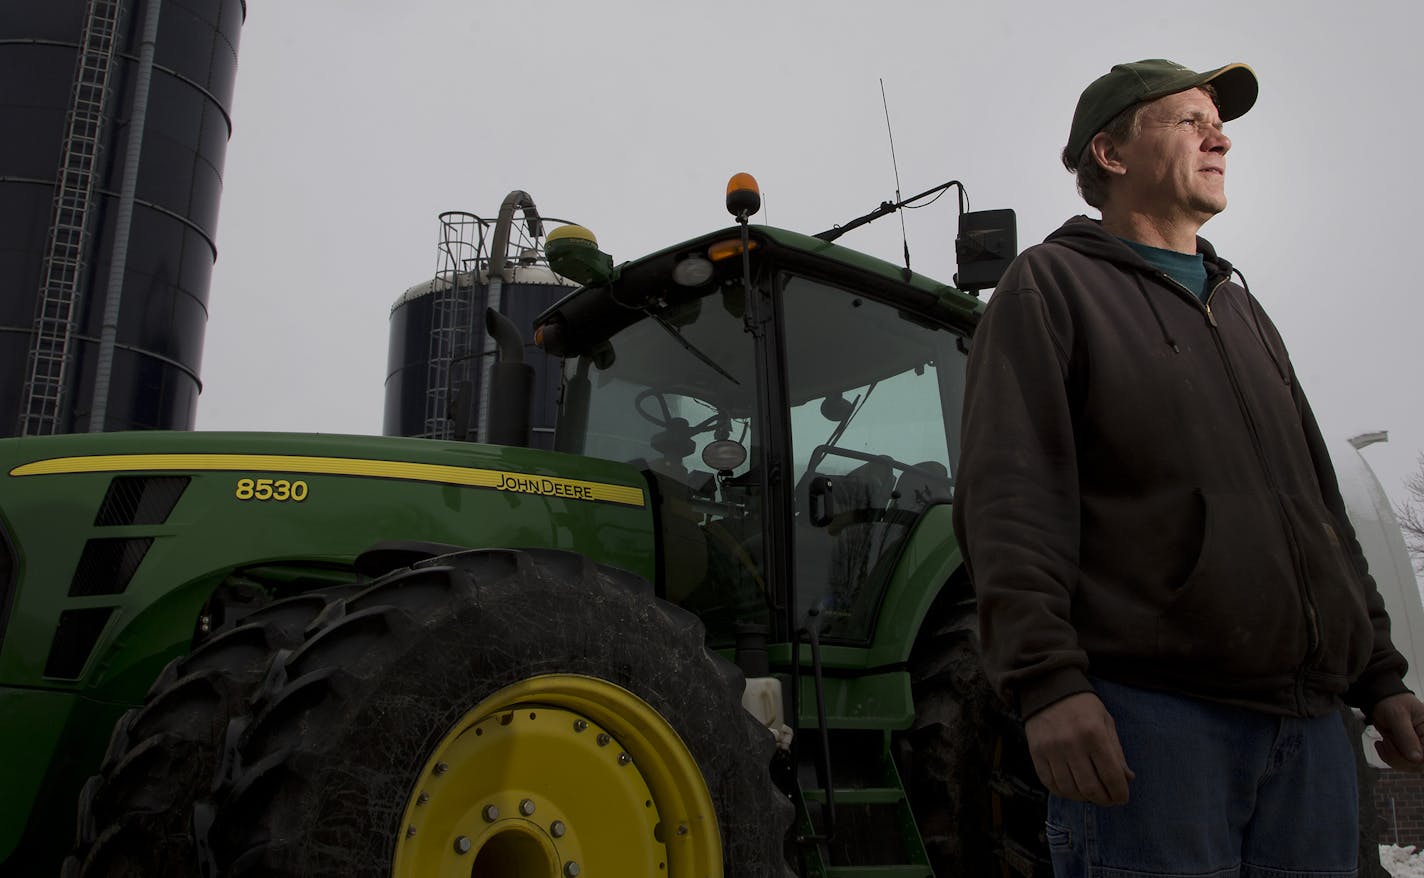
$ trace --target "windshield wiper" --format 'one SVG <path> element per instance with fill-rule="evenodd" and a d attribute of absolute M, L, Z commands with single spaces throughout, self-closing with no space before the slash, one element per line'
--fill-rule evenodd
<path fill-rule="evenodd" d="M 834 447 L 838 441 L 848 427 L 850 422 L 864 406 L 869 396 L 878 385 L 878 378 L 868 386 L 863 396 L 859 397 L 853 404 L 851 412 L 846 417 L 833 431 L 825 444 Z"/>
<path fill-rule="evenodd" d="M 740 386 L 740 382 L 694 345 L 675 327 L 659 315 L 645 309 L 646 313 L 674 338 L 681 346 L 735 385 Z"/>

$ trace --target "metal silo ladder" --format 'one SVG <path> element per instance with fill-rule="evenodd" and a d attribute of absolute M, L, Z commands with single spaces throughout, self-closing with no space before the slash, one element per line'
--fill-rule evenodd
<path fill-rule="evenodd" d="M 472 214 L 456 211 L 440 213 L 441 232 L 436 273 L 431 283 L 432 316 L 427 359 L 426 405 L 423 438 L 448 439 L 454 436 L 451 407 L 463 378 L 469 371 L 472 287 L 478 284 L 484 245 L 484 221 Z"/>
<path fill-rule="evenodd" d="M 22 435 L 49 435 L 60 430 L 66 368 L 74 332 L 74 313 L 86 262 L 86 244 L 90 231 L 90 208 L 101 149 L 101 137 L 121 6 L 120 0 L 90 0 L 80 45 L 57 176 L 53 212 L 37 307 L 18 431 Z"/>

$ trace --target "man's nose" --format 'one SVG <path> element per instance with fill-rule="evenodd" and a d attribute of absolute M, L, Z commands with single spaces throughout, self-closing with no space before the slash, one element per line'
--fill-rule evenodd
<path fill-rule="evenodd" d="M 1203 144 L 1202 148 L 1207 151 L 1217 152 L 1223 155 L 1228 152 L 1232 145 L 1230 138 L 1220 129 L 1212 127 L 1208 129 L 1208 134 Z"/>

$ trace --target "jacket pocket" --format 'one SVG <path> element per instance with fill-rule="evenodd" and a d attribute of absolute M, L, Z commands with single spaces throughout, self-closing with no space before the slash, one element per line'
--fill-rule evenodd
<path fill-rule="evenodd" d="M 1304 658 L 1308 647 L 1307 630 L 1295 565 L 1282 523 L 1281 510 L 1274 498 L 1251 494 L 1202 493 L 1204 512 L 1201 547 L 1195 566 L 1162 607 L 1157 624 L 1157 646 L 1161 657 L 1191 664 L 1194 675 L 1216 671 L 1239 677 L 1273 676 L 1292 671 Z"/>
<path fill-rule="evenodd" d="M 1366 667 L 1373 645 L 1373 630 L 1366 602 L 1366 580 L 1352 564 L 1345 541 L 1346 535 L 1340 532 L 1335 518 L 1318 499 L 1287 493 L 1283 498 L 1300 555 L 1305 585 L 1311 600 L 1319 642 L 1316 664 L 1318 671 L 1348 679 L 1356 677 Z"/>

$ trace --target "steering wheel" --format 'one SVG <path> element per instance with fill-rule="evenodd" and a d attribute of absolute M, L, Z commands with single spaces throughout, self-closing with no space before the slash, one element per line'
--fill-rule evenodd
<path fill-rule="evenodd" d="M 680 420 L 687 424 L 686 419 L 672 417 L 665 394 L 656 388 L 648 388 L 638 393 L 634 401 L 634 408 L 641 417 L 654 425 L 664 429 L 678 429 L 681 425 L 675 423 Z M 711 416 L 695 425 L 688 424 L 687 428 L 689 437 L 714 429 L 721 418 L 721 414 L 714 412 Z M 650 412 L 645 407 L 645 402 L 651 398 L 658 404 L 658 411 Z"/>
<path fill-rule="evenodd" d="M 756 559 L 762 557 L 762 537 L 759 528 L 749 535 L 740 535 L 726 525 L 730 503 L 709 501 L 702 505 L 693 501 L 692 508 L 697 511 L 712 511 L 712 518 L 703 528 L 710 552 L 725 560 L 731 570 L 738 571 L 740 580 L 749 584 L 765 599 L 767 588 L 763 573 Z M 657 388 L 647 388 L 636 395 L 633 406 L 638 415 L 661 430 L 651 441 L 654 449 L 669 459 L 685 457 L 695 449 L 691 437 L 716 429 L 725 419 L 719 410 L 696 424 L 690 424 L 686 419 L 673 416 L 665 393 Z M 648 403 L 649 399 L 657 404 L 654 410 Z"/>

